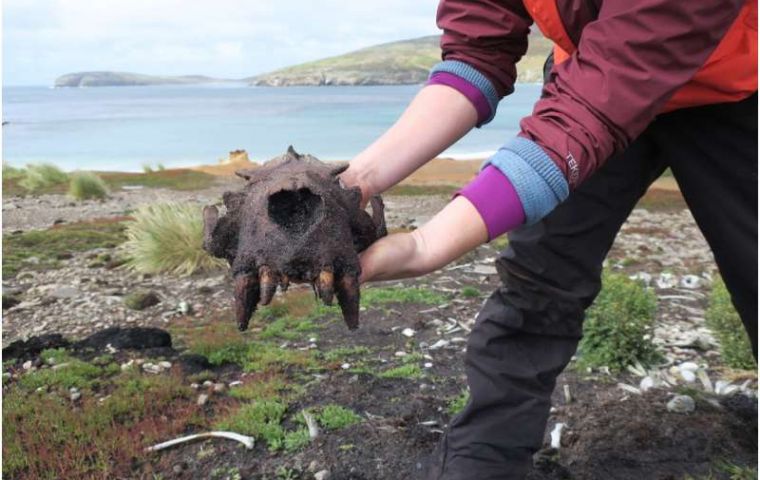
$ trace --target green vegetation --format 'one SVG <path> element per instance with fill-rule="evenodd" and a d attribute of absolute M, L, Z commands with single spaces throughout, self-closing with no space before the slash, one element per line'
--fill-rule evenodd
<path fill-rule="evenodd" d="M 260 400 L 244 404 L 236 411 L 217 423 L 216 428 L 253 436 L 264 441 L 271 450 L 280 450 L 283 446 L 285 432 L 281 423 L 288 406 L 278 400 Z"/>
<path fill-rule="evenodd" d="M 460 394 L 453 398 L 449 400 L 447 408 L 447 412 L 452 416 L 457 414 L 464 409 L 469 399 L 469 393 L 467 389 L 464 389 Z"/>
<path fill-rule="evenodd" d="M 190 203 L 168 203 L 142 206 L 133 214 L 134 220 L 127 225 L 127 241 L 124 245 L 129 257 L 127 265 L 136 271 L 148 273 L 165 272 L 185 276 L 201 271 L 210 271 L 221 267 L 225 263 L 220 259 L 214 258 L 202 249 L 203 222 L 200 207 Z"/>
<path fill-rule="evenodd" d="M 289 67 L 251 78 L 252 84 L 277 86 L 288 85 L 348 85 L 405 84 L 422 83 L 426 80 L 431 68 L 440 61 L 441 53 L 439 36 L 427 36 L 419 38 L 400 41 L 378 45 L 336 56 Z M 518 82 L 535 82 L 541 80 L 544 62 L 551 48 L 551 43 L 538 34 L 532 34 L 529 41 L 529 49 L 518 65 Z"/>
<path fill-rule="evenodd" d="M 3 162 L 2 167 L 2 174 L 3 180 L 19 180 L 23 178 L 25 174 L 24 168 L 19 168 L 13 167 Z"/>
<path fill-rule="evenodd" d="M 59 257 L 64 254 L 86 251 L 97 248 L 112 248 L 123 242 L 126 238 L 124 234 L 124 223 L 119 218 L 107 220 L 60 225 L 46 230 L 30 231 L 18 234 L 3 234 L 3 278 L 13 277 L 22 268 L 39 270 L 57 268 L 59 264 Z"/>
<path fill-rule="evenodd" d="M 69 184 L 69 196 L 77 200 L 94 199 L 102 199 L 108 196 L 108 189 L 104 181 L 95 174 L 87 172 L 73 174 Z"/>
<path fill-rule="evenodd" d="M 3 429 L 2 433 L 3 471 L 9 478 L 124 478 L 130 476 L 134 458 L 141 457 L 144 445 L 181 433 L 187 425 L 203 423 L 197 416 L 190 389 L 182 384 L 181 379 L 169 376 L 144 376 L 135 372 L 120 373 L 118 365 L 110 364 L 104 368 L 69 357 L 64 350 L 49 350 L 42 354 L 44 358 L 64 361 L 69 364 L 55 370 L 48 368 L 23 374 L 17 381 L 3 388 Z M 82 396 L 73 409 L 67 389 L 74 386 L 82 390 Z M 93 388 L 110 393 L 101 401 L 95 398 Z M 54 392 L 35 392 L 38 387 L 51 388 Z"/>
<path fill-rule="evenodd" d="M 377 373 L 379 378 L 391 379 L 399 379 L 401 378 L 414 379 L 422 377 L 422 371 L 418 364 L 406 364 Z"/>
<path fill-rule="evenodd" d="M 401 184 L 395 186 L 388 190 L 387 195 L 408 196 L 421 196 L 434 195 L 451 196 L 457 191 L 459 187 L 451 185 L 407 185 Z"/>
<path fill-rule="evenodd" d="M 461 289 L 460 295 L 465 298 L 475 298 L 480 297 L 481 293 L 480 292 L 477 288 L 471 286 L 467 286 Z"/>
<path fill-rule="evenodd" d="M 751 345 L 741 320 L 732 303 L 730 295 L 723 281 L 719 279 L 714 282 L 711 294 L 709 307 L 706 313 L 707 324 L 714 332 L 720 344 L 720 352 L 723 363 L 732 368 L 751 370 L 755 370 L 757 366 L 751 349 Z"/>
<path fill-rule="evenodd" d="M 316 418 L 320 425 L 327 430 L 336 430 L 348 427 L 354 424 L 359 423 L 364 419 L 353 411 L 337 404 L 329 404 L 321 408 Z"/>
<path fill-rule="evenodd" d="M 389 288 L 368 288 L 362 291 L 361 298 L 361 304 L 366 307 L 376 306 L 391 303 L 419 303 L 429 305 L 436 305 L 446 302 L 447 298 L 443 295 L 428 288 L 422 287 L 406 287 L 402 288 L 394 287 Z"/>
<path fill-rule="evenodd" d="M 144 173 L 147 174 L 153 173 L 153 168 L 148 164 L 143 164 L 142 167 Z"/>
<path fill-rule="evenodd" d="M 607 366 L 612 371 L 619 371 L 636 362 L 646 365 L 650 365 L 658 361 L 660 357 L 651 339 L 657 300 L 655 294 L 638 283 L 618 274 L 605 273 L 603 277 L 603 287 L 591 308 L 587 311 L 584 327 L 584 336 L 579 347 L 580 355 L 578 366 L 582 368 Z"/>
<path fill-rule="evenodd" d="M 508 241 L 508 235 L 504 234 L 492 240 L 490 243 L 495 249 L 500 251 L 505 249 L 507 246 L 509 242 Z"/>
<path fill-rule="evenodd" d="M 27 167 L 22 178 L 18 182 L 19 186 L 32 193 L 40 193 L 50 188 L 64 184 L 68 181 L 68 175 L 57 167 L 51 164 L 30 164 Z"/>
<path fill-rule="evenodd" d="M 353 347 L 340 347 L 324 353 L 323 358 L 329 362 L 336 362 L 345 360 L 353 357 L 371 354 L 372 350 L 363 346 L 355 346 Z"/>

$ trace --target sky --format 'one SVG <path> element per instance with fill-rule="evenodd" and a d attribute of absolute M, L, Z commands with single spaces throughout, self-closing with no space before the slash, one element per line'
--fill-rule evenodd
<path fill-rule="evenodd" d="M 169 75 L 200 74 L 223 78 L 242 78 L 286 66 L 337 54 L 380 43 L 438 33 L 435 23 L 437 0 L 91 0 L 3 0 L 3 84 L 8 85 L 52 85 L 57 76 L 76 71 L 106 70 Z"/>

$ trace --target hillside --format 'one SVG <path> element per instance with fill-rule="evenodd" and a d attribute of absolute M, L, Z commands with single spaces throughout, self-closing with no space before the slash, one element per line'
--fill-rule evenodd
<path fill-rule="evenodd" d="M 425 81 L 432 66 L 440 60 L 439 36 L 436 35 L 378 45 L 340 55 L 285 68 L 250 78 L 250 84 L 258 86 L 311 86 L 334 85 L 384 85 L 417 84 Z M 529 51 L 518 66 L 518 82 L 536 82 L 541 80 L 543 63 L 551 48 L 551 43 L 538 33 L 531 35 Z"/>
<path fill-rule="evenodd" d="M 196 84 L 224 82 L 229 80 L 217 79 L 205 76 L 197 75 L 173 76 L 157 76 L 123 72 L 98 71 L 82 72 L 65 74 L 55 79 L 54 87 L 88 87 L 111 86 L 134 86 L 167 85 Z"/>

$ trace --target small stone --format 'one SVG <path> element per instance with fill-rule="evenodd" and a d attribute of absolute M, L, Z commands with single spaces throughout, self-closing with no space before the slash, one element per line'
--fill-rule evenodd
<path fill-rule="evenodd" d="M 424 368 L 431 368 L 433 367 L 433 363 L 429 362 L 427 362 L 423 364 Z"/>
<path fill-rule="evenodd" d="M 62 286 L 55 289 L 51 292 L 49 296 L 53 298 L 60 299 L 70 299 L 75 297 L 79 295 L 80 291 L 76 288 L 72 286 Z"/>
<path fill-rule="evenodd" d="M 239 380 L 237 380 L 229 383 L 229 387 L 234 387 L 239 386 L 243 384 L 243 382 Z"/>
<path fill-rule="evenodd" d="M 120 369 L 121 367 L 121 371 L 126 371 L 133 368 L 135 364 L 135 362 L 133 359 L 129 360 L 129 361 L 122 364 L 121 363 Z"/>
<path fill-rule="evenodd" d="M 223 383 L 215 383 L 213 386 L 213 391 L 217 393 L 220 393 L 226 390 L 226 385 Z"/>
<path fill-rule="evenodd" d="M 173 466 L 172 469 L 175 474 L 181 474 L 186 468 L 186 464 L 182 463 L 178 463 Z"/>
<path fill-rule="evenodd" d="M 689 413 L 694 411 L 696 406 L 694 400 L 690 396 L 686 395 L 675 395 L 667 404 L 667 410 L 671 412 L 678 413 Z"/>
<path fill-rule="evenodd" d="M 31 360 L 28 360 L 22 364 L 22 368 L 25 370 L 29 370 L 32 368 L 33 364 Z"/>
<path fill-rule="evenodd" d="M 202 406 L 206 404 L 209 398 L 209 395 L 204 393 L 199 395 L 196 402 L 198 406 Z"/>
<path fill-rule="evenodd" d="M 695 275 L 686 275 L 681 278 L 681 287 L 688 289 L 696 289 L 700 287 L 701 282 L 701 278 Z"/>
<path fill-rule="evenodd" d="M 160 303 L 160 299 L 157 294 L 151 291 L 139 291 L 128 294 L 124 299 L 124 302 L 127 307 L 134 310 L 143 310 Z"/>
<path fill-rule="evenodd" d="M 398 351 L 394 353 L 394 356 L 399 357 L 403 357 L 407 355 L 407 353 L 403 351 Z"/>
<path fill-rule="evenodd" d="M 203 387 L 208 388 L 213 387 L 214 384 L 215 383 L 209 380 L 207 380 L 202 383 Z"/>
<path fill-rule="evenodd" d="M 401 333 L 405 336 L 410 338 L 415 335 L 416 331 L 410 328 L 404 328 Z"/>
<path fill-rule="evenodd" d="M 197 390 L 201 387 L 200 386 L 198 383 L 191 383 L 190 386 L 192 389 Z"/>
<path fill-rule="evenodd" d="M 162 369 L 167 370 L 171 368 L 172 367 L 172 363 L 168 361 L 162 361 L 158 363 L 158 366 Z"/>
<path fill-rule="evenodd" d="M 71 401 L 74 402 L 78 401 L 81 397 L 81 392 L 77 392 L 79 391 L 72 393 L 71 392 L 70 397 Z"/>
<path fill-rule="evenodd" d="M 69 391 L 72 395 L 74 393 L 78 393 L 79 391 L 80 390 L 76 387 L 71 387 L 69 390 Z"/>
<path fill-rule="evenodd" d="M 330 477 L 330 472 L 327 470 L 322 470 L 314 474 L 314 480 L 328 480 Z"/>
<path fill-rule="evenodd" d="M 157 374 L 161 373 L 161 367 L 152 363 L 148 362 L 147 362 L 142 365 L 143 372 L 144 370 L 146 373 Z"/>
<path fill-rule="evenodd" d="M 312 460 L 309 465 L 308 464 L 307 470 L 312 473 L 316 472 L 319 467 L 319 462 L 316 460 Z"/>
<path fill-rule="evenodd" d="M 352 366 L 348 363 L 345 363 L 341 365 L 341 368 L 345 370 L 349 369 Z"/>
<path fill-rule="evenodd" d="M 655 383 L 654 379 L 650 376 L 647 376 L 642 379 L 640 383 L 639 388 L 642 392 L 645 392 L 649 390 L 654 387 Z"/>
<path fill-rule="evenodd" d="M 686 362 L 682 363 L 678 366 L 679 370 L 683 371 L 686 370 L 690 371 L 695 372 L 699 369 L 699 367 L 696 363 L 692 362 Z"/>
<path fill-rule="evenodd" d="M 193 313 L 193 309 L 191 305 L 187 302 L 185 301 L 181 301 L 178 305 L 177 309 L 180 313 L 184 315 L 188 315 Z"/>
<path fill-rule="evenodd" d="M 682 370 L 681 369 L 680 374 L 684 381 L 688 383 L 692 383 L 696 381 L 696 376 L 694 372 L 689 370 Z"/>
<path fill-rule="evenodd" d="M 448 346 L 450 342 L 449 341 L 444 339 L 437 340 L 434 344 L 429 347 L 429 350 L 436 350 Z"/>

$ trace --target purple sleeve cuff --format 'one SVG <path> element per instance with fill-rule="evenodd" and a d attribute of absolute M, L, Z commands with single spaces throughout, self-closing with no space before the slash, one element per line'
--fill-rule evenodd
<path fill-rule="evenodd" d="M 477 127 L 486 122 L 491 118 L 492 114 L 491 108 L 484 94 L 475 86 L 466 80 L 456 75 L 446 72 L 435 72 L 429 79 L 426 84 L 429 85 L 445 85 L 455 89 L 464 95 L 473 105 L 477 112 L 478 118 Z"/>
<path fill-rule="evenodd" d="M 454 196 L 461 195 L 468 199 L 475 207 L 485 223 L 488 231 L 489 241 L 524 224 L 526 218 L 524 210 L 518 194 L 509 180 L 498 168 L 488 164 L 474 180 L 457 192 Z"/>

